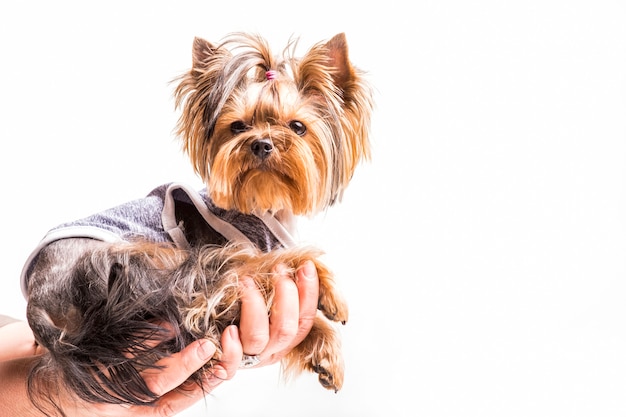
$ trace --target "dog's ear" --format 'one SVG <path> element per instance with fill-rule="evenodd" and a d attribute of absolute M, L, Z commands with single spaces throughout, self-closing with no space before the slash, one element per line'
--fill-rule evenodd
<path fill-rule="evenodd" d="M 342 111 L 338 112 L 343 114 L 342 129 L 345 134 L 340 149 L 344 149 L 342 156 L 343 160 L 339 166 L 338 182 L 335 186 L 333 201 L 340 200 L 343 189 L 348 185 L 357 164 L 364 159 L 369 159 L 370 152 L 369 133 L 370 119 L 373 106 L 372 91 L 370 86 L 364 78 L 362 71 L 353 66 L 349 58 L 347 41 L 344 33 L 339 33 L 329 40 L 324 46 L 328 66 L 330 67 L 334 85 L 340 93 Z"/>
<path fill-rule="evenodd" d="M 202 69 L 206 67 L 208 63 L 215 54 L 217 49 L 214 45 L 207 41 L 199 37 L 195 37 L 193 42 L 192 53 L 192 67 L 195 69 Z"/>
<path fill-rule="evenodd" d="M 345 33 L 339 33 L 327 42 L 325 46 L 328 52 L 329 66 L 334 67 L 333 77 L 335 84 L 343 91 L 354 77 L 354 71 L 348 57 L 348 48 Z"/>

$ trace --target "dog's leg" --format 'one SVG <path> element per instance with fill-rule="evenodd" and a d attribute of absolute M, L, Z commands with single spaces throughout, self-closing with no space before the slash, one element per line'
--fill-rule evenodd
<path fill-rule="evenodd" d="M 346 301 L 341 294 L 337 291 L 333 274 L 324 264 L 316 260 L 315 263 L 320 285 L 320 292 L 318 305 L 318 309 L 329 319 L 336 322 L 346 323 L 348 319 L 348 309 Z"/>
<path fill-rule="evenodd" d="M 314 324 L 310 332 L 305 339 L 284 358 L 283 363 L 284 368 L 287 375 L 299 373 L 306 370 L 318 374 L 318 380 L 323 387 L 336 392 L 342 387 L 344 378 L 344 364 L 339 333 L 325 317 L 320 314 L 315 319 Z"/>
<path fill-rule="evenodd" d="M 60 338 L 61 333 L 65 331 L 72 331 L 81 321 L 73 301 L 79 294 L 74 282 L 73 271 L 78 260 L 95 249 L 107 245 L 103 242 L 91 239 L 63 239 L 52 243 L 43 248 L 36 259 L 29 276 L 28 287 L 27 319 L 38 343 L 50 350 L 54 350 L 53 346 Z M 90 290 L 81 297 L 105 297 L 106 281 L 91 283 Z M 83 299 L 85 303 L 89 300 Z"/>
<path fill-rule="evenodd" d="M 144 370 L 153 368 L 158 360 L 182 348 L 185 342 L 177 331 L 179 323 L 178 307 L 172 294 L 170 279 L 173 273 L 186 258 L 186 253 L 159 244 L 112 244 L 89 239 L 65 239 L 50 244 L 41 252 L 30 274 L 27 315 L 37 341 L 49 350 L 35 364 L 29 377 L 29 394 L 32 399 L 47 407 L 55 402 L 49 394 L 64 389 L 89 402 L 144 404 L 157 398 L 149 389 L 141 375 Z"/>
<path fill-rule="evenodd" d="M 269 276 L 262 271 L 274 271 L 273 265 L 282 264 L 287 265 L 295 273 L 297 268 L 306 260 L 312 260 L 315 264 L 319 281 L 319 289 L 318 312 L 311 330 L 307 337 L 284 358 L 283 365 L 286 376 L 295 375 L 305 371 L 317 373 L 320 384 L 327 389 L 337 391 L 342 387 L 344 378 L 344 363 L 341 348 L 340 334 L 332 321 L 345 324 L 348 318 L 348 308 L 344 299 L 337 290 L 332 272 L 318 259 L 320 252 L 312 248 L 296 248 L 261 255 L 247 260 L 242 264 L 249 267 L 260 263 L 256 270 L 247 272 L 252 276 L 256 276 L 257 285 L 265 290 L 266 295 L 273 293 L 271 280 L 260 278 Z"/>
<path fill-rule="evenodd" d="M 327 389 L 337 391 L 342 387 L 344 378 L 344 363 L 342 354 L 340 336 L 337 330 L 329 320 L 345 324 L 348 318 L 348 308 L 346 302 L 336 289 L 333 276 L 330 270 L 319 261 L 315 260 L 320 286 L 320 291 L 318 307 L 319 311 L 311 331 L 303 341 L 285 359 L 286 369 L 298 368 L 317 373 L 320 384 Z"/>
<path fill-rule="evenodd" d="M 344 300 L 336 289 L 332 273 L 318 258 L 321 252 L 313 248 L 297 248 L 263 253 L 254 248 L 248 247 L 228 246 L 224 248 L 206 248 L 199 251 L 195 261 L 186 263 L 192 267 L 181 275 L 188 281 L 194 281 L 197 288 L 204 286 L 212 291 L 181 291 L 179 301 L 180 305 L 184 308 L 183 315 L 185 326 L 195 337 L 204 337 L 204 332 L 210 333 L 207 326 L 218 323 L 228 316 L 230 324 L 239 314 L 239 302 L 234 301 L 240 294 L 233 285 L 238 286 L 237 281 L 244 276 L 253 277 L 257 285 L 265 295 L 267 303 L 271 303 L 274 292 L 272 276 L 276 273 L 276 265 L 281 264 L 287 266 L 295 276 L 296 270 L 305 260 L 312 260 L 315 264 L 319 280 L 319 291 L 318 314 L 309 335 L 290 353 L 284 358 L 283 365 L 286 376 L 295 375 L 307 370 L 319 374 L 319 381 L 325 388 L 337 391 L 342 387 L 344 375 L 344 364 L 341 352 L 340 335 L 331 321 L 345 323 L 348 318 L 348 309 Z M 212 300 L 219 287 L 229 289 L 218 297 L 220 308 L 216 310 L 217 304 Z M 196 279 L 188 280 L 190 276 L 201 273 Z M 222 320 L 216 320 L 213 316 L 221 316 Z"/>

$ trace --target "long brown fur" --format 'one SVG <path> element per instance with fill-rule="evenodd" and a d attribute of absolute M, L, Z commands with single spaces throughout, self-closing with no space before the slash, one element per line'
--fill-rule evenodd
<path fill-rule="evenodd" d="M 217 47 L 199 38 L 194 40 L 192 70 L 181 77 L 175 92 L 177 106 L 183 108 L 177 129 L 196 171 L 208 185 L 215 203 L 226 209 L 234 208 L 242 212 L 288 209 L 295 215 L 315 214 L 338 200 L 351 179 L 358 162 L 370 156 L 368 133 L 372 104 L 371 91 L 358 70 L 349 63 L 345 34 L 339 34 L 327 43 L 316 44 L 302 59 L 293 58 L 295 43 L 285 50 L 282 57 L 273 57 L 265 40 L 258 36 L 237 33 Z M 265 168 L 270 174 L 255 176 L 255 161 L 242 145 L 258 137 L 270 137 L 279 152 L 275 152 Z M 289 127 L 289 121 L 297 120 L 310 127 L 307 136 L 297 141 Z M 242 120 L 249 129 L 237 136 L 232 136 L 231 123 Z M 269 70 L 278 71 L 277 78 L 268 83 L 265 73 Z M 232 55 L 228 47 L 237 45 L 237 55 Z"/>
<path fill-rule="evenodd" d="M 219 346 L 220 335 L 228 325 L 239 323 L 242 276 L 252 276 L 271 308 L 274 293 L 273 280 L 277 264 L 285 265 L 292 274 L 304 260 L 314 260 L 320 282 L 319 312 L 309 336 L 282 360 L 286 375 L 314 371 L 323 387 L 336 391 L 343 386 L 344 367 L 339 336 L 333 322 L 345 323 L 348 317 L 347 305 L 336 290 L 332 272 L 320 261 L 320 250 L 296 246 L 264 252 L 252 245 L 203 241 L 190 248 L 139 240 L 125 243 L 107 243 L 89 239 L 72 238 L 55 241 L 42 249 L 32 269 L 28 285 L 28 319 L 38 342 L 49 350 L 34 367 L 28 382 L 31 397 L 42 410 L 62 414 L 54 400 L 54 393 L 61 388 L 86 401 L 127 404 L 146 404 L 156 399 L 141 377 L 142 371 L 155 367 L 158 361 L 201 337 L 211 339 Z M 193 44 L 191 69 L 180 77 L 175 91 L 176 105 L 181 111 L 177 131 L 194 168 L 206 184 L 211 200 L 222 209 L 257 215 L 270 214 L 287 223 L 293 215 L 314 215 L 339 201 L 359 162 L 370 157 L 369 131 L 373 95 L 361 71 L 351 64 L 344 33 L 313 46 L 302 58 L 295 58 L 296 41 L 290 43 L 281 56 L 274 56 L 261 36 L 236 33 L 217 46 L 197 37 Z M 210 372 L 212 362 L 190 379 L 199 382 L 203 372 Z"/>

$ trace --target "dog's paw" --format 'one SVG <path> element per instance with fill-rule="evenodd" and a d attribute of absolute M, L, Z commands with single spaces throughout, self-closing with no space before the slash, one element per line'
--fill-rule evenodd
<path fill-rule="evenodd" d="M 343 386 L 344 376 L 344 364 L 339 335 L 336 330 L 326 318 L 318 315 L 315 320 L 313 327 L 305 339 L 285 357 L 284 368 L 287 373 L 296 374 L 304 370 L 317 373 L 319 382 L 324 388 L 337 392 Z"/>
<path fill-rule="evenodd" d="M 332 364 L 328 363 L 325 366 L 320 364 L 313 365 L 313 372 L 318 373 L 318 379 L 321 385 L 328 390 L 333 390 L 336 394 L 342 386 L 343 370 L 339 371 L 338 370 L 332 371 Z"/>
<path fill-rule="evenodd" d="M 311 371 L 317 373 L 319 382 L 324 388 L 336 392 L 340 390 L 343 384 L 344 376 L 344 364 L 339 335 L 336 330 L 331 324 L 321 317 L 318 317 L 307 339 L 311 339 L 311 345 L 312 349 L 308 357 L 310 361 L 309 366 Z"/>
<path fill-rule="evenodd" d="M 338 293 L 320 288 L 320 296 L 318 304 L 318 309 L 329 319 L 336 322 L 340 322 L 342 324 L 346 324 L 348 317 L 348 309 L 347 304 L 343 298 Z"/>
<path fill-rule="evenodd" d="M 317 264 L 317 269 L 320 286 L 320 295 L 318 303 L 318 309 L 330 320 L 344 324 L 346 324 L 348 317 L 348 308 L 347 303 L 340 293 L 336 290 L 332 273 L 325 267 L 323 265 Z"/>

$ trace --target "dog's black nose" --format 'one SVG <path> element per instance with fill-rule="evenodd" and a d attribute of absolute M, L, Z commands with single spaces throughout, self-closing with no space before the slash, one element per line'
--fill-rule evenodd
<path fill-rule="evenodd" d="M 273 150 L 273 145 L 270 139 L 256 139 L 251 145 L 251 150 L 254 155 L 262 160 L 267 158 L 271 154 Z"/>

